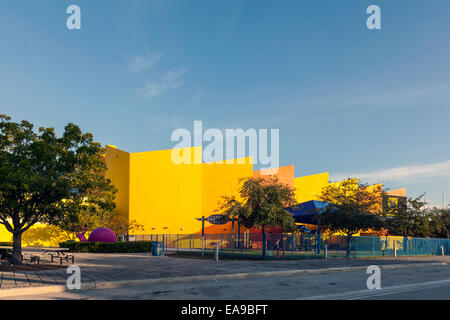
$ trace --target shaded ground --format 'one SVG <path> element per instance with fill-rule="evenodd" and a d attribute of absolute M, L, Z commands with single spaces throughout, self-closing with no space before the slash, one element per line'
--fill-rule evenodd
<path fill-rule="evenodd" d="M 33 265 L 27 264 L 15 265 L 5 264 L 1 264 L 0 267 L 0 272 L 10 272 L 31 271 L 52 270 L 66 268 L 68 267 L 54 264 L 31 264 Z"/>
<path fill-rule="evenodd" d="M 429 299 L 450 300 L 450 266 L 443 266 L 416 267 L 393 269 L 381 269 L 381 290 L 368 290 L 366 284 L 369 275 L 363 270 L 317 274 L 304 274 L 293 276 L 271 276 L 255 279 L 231 279 L 223 280 L 219 279 L 197 282 L 163 283 L 110 289 L 94 290 L 74 290 L 62 293 L 31 296 L 16 297 L 15 299 L 50 299 L 63 300 L 67 299 L 90 300 L 102 299 L 137 300 L 187 300 L 191 303 L 196 300 L 254 300 L 261 301 L 265 300 L 320 299 L 344 300 L 363 299 Z M 197 305 L 201 305 L 200 301 Z"/>
<path fill-rule="evenodd" d="M 367 266 L 372 264 L 381 265 L 417 263 L 426 263 L 438 261 L 450 261 L 449 257 L 441 257 L 437 256 L 429 257 L 358 259 L 353 258 L 325 259 L 286 260 L 282 261 L 236 260 L 223 260 L 216 262 L 212 259 L 199 259 L 173 258 L 166 256 L 155 257 L 148 253 L 134 254 L 109 254 L 75 253 L 75 264 L 81 268 L 81 283 L 95 283 L 107 281 L 112 281 L 165 278 L 170 277 L 243 273 L 303 269 L 316 269 L 337 267 Z M 52 270 L 32 271 L 23 270 L 1 271 L 0 289 L 30 286 L 40 286 L 60 284 L 65 286 L 68 275 L 65 268 Z"/>

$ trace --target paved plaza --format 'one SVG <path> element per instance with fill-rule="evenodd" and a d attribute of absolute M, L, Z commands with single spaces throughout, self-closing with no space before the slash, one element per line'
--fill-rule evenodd
<path fill-rule="evenodd" d="M 197 259 L 173 257 L 169 255 L 163 256 L 153 256 L 149 253 L 129 254 L 107 254 L 75 253 L 75 264 L 81 268 L 81 283 L 90 284 L 128 280 L 161 279 L 175 277 L 218 275 L 245 273 L 255 273 L 294 270 L 351 267 L 360 267 L 372 265 L 398 265 L 415 263 L 450 262 L 449 257 L 441 257 L 437 256 L 429 257 L 386 258 L 368 259 L 315 259 L 282 261 L 224 260 L 217 262 L 211 259 Z M 1 272 L 0 279 L 0 289 L 49 286 L 50 285 L 65 285 L 68 275 L 65 268 L 61 269 L 40 271 Z"/>

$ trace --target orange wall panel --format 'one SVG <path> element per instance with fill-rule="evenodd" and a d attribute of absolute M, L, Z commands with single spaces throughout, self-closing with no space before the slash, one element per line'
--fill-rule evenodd
<path fill-rule="evenodd" d="M 265 169 L 253 172 L 253 177 L 255 178 L 260 177 L 275 176 L 278 180 L 279 182 L 287 185 L 292 188 L 294 188 L 294 165 L 289 165 L 291 166 L 286 166 L 277 168 L 269 169 Z"/>

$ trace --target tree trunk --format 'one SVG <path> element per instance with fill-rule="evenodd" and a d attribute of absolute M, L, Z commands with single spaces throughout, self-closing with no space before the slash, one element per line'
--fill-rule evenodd
<path fill-rule="evenodd" d="M 350 257 L 351 253 L 351 243 L 352 235 L 347 235 L 347 257 Z"/>
<path fill-rule="evenodd" d="M 11 259 L 10 257 L 10 262 L 15 265 L 21 264 L 22 262 L 22 248 L 21 239 L 22 233 L 13 233 L 13 251 Z"/>
<path fill-rule="evenodd" d="M 263 244 L 262 242 L 263 256 L 263 260 L 266 260 L 266 235 L 265 228 L 263 225 L 262 230 L 262 240 Z"/>

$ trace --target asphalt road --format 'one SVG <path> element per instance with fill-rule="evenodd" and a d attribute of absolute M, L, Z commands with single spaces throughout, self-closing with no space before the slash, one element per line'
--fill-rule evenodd
<path fill-rule="evenodd" d="M 247 300 L 266 300 L 275 299 L 279 300 L 326 299 L 336 300 L 379 299 L 417 299 L 450 300 L 450 266 L 446 265 L 381 270 L 381 290 L 368 290 L 366 283 L 369 276 L 365 270 L 341 272 L 334 272 L 319 274 L 309 274 L 294 276 L 270 277 L 205 281 L 198 283 L 187 282 L 183 283 L 167 283 L 111 289 L 95 290 L 81 290 L 49 295 L 16 297 L 13 299 L 79 299 L 83 300 L 108 299 L 143 299 L 148 300 L 161 299 L 175 300 L 179 299 L 194 300 L 224 300 L 228 299 Z"/>

